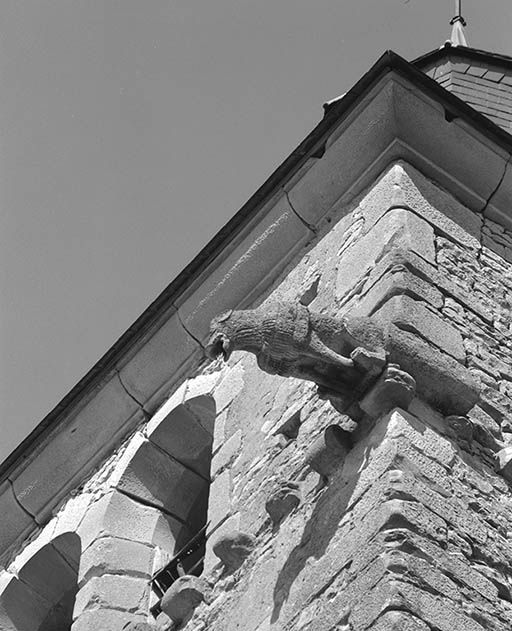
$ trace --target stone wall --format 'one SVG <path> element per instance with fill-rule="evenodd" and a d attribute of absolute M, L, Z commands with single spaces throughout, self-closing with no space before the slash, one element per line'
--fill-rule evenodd
<path fill-rule="evenodd" d="M 370 316 L 385 327 L 393 326 L 421 360 L 398 361 L 417 381 L 417 396 L 407 409 L 384 410 L 359 426 L 317 395 L 314 383 L 263 373 L 252 354 L 235 351 L 227 363 L 208 362 L 182 383 L 149 421 L 145 421 L 62 506 L 24 548 L 15 552 L 0 577 L 0 627 L 20 631 L 44 630 L 45 620 L 66 602 L 60 625 L 78 631 L 116 630 L 138 623 L 170 629 L 184 628 L 190 631 L 268 631 L 273 630 L 350 631 L 404 629 L 413 631 L 504 630 L 509 628 L 512 545 L 510 541 L 509 441 L 512 399 L 511 234 L 480 214 L 471 212 L 404 162 L 391 166 L 371 189 L 348 207 L 334 205 L 311 244 L 292 262 L 262 301 L 300 301 L 311 310 L 332 316 Z M 155 621 L 148 611 L 158 599 L 149 582 L 205 521 L 209 521 L 204 571 L 198 583 L 187 584 L 162 608 L 175 615 L 175 623 L 163 612 Z M 72 570 L 65 586 L 57 580 L 53 590 L 43 590 L 47 569 L 42 559 L 55 550 Z M 19 602 L 38 603 L 29 622 L 20 614 Z M 340 428 L 353 436 L 350 451 L 336 439 Z M 463 399 L 479 387 L 483 394 L 478 404 Z"/>

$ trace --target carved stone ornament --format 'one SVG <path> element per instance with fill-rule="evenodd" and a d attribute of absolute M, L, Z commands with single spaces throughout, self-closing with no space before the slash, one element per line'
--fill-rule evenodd
<path fill-rule="evenodd" d="M 255 538 L 251 535 L 238 531 L 234 531 L 221 535 L 215 542 L 212 547 L 213 553 L 219 558 L 223 565 L 226 572 L 232 572 L 237 570 L 243 564 L 246 559 L 252 552 L 255 546 Z"/>
<path fill-rule="evenodd" d="M 258 366 L 267 373 L 313 381 L 318 385 L 318 394 L 332 403 L 336 409 L 358 421 L 366 414 L 375 416 L 396 405 L 408 404 L 414 394 L 416 382 L 419 394 L 428 402 L 446 414 L 464 414 L 479 400 L 479 384 L 466 368 L 453 359 L 409 332 L 401 330 L 393 324 L 382 325 L 367 317 L 333 317 L 313 312 L 300 303 L 281 302 L 261 305 L 258 309 L 225 312 L 213 320 L 206 352 L 211 359 L 221 356 L 227 361 L 233 351 L 240 350 L 255 354 Z M 371 397 L 366 396 L 382 374 L 383 375 L 378 391 Z M 387 362 L 392 362 L 387 373 L 383 373 Z M 365 410 L 358 403 L 366 397 Z"/>
<path fill-rule="evenodd" d="M 305 455 L 306 463 L 315 471 L 321 475 L 324 480 L 329 480 L 330 476 L 343 464 L 345 457 L 350 450 L 352 446 L 349 433 L 337 425 L 331 425 L 325 429 L 321 435 L 310 445 Z"/>
<path fill-rule="evenodd" d="M 302 500 L 300 484 L 290 480 L 287 480 L 280 483 L 275 487 L 266 502 L 265 507 L 274 527 L 277 528 L 282 521 L 295 509 L 298 507 Z"/>
<path fill-rule="evenodd" d="M 172 620 L 179 623 L 183 622 L 190 618 L 199 604 L 206 600 L 209 589 L 208 585 L 204 579 L 194 576 L 186 575 L 177 579 L 166 592 L 163 597 L 161 603 L 161 610 Z"/>

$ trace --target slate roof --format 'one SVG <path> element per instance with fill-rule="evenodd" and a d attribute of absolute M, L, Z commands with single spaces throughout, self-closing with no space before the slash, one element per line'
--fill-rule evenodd
<path fill-rule="evenodd" d="M 453 93 L 508 132 L 512 130 L 512 58 L 462 46 L 455 46 L 445 45 L 440 49 L 427 54 L 415 60 L 413 64 L 435 80 L 447 90 Z"/>

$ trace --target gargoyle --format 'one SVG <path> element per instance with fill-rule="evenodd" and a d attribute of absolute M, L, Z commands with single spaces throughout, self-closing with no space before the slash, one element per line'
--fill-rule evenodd
<path fill-rule="evenodd" d="M 226 361 L 234 350 L 250 351 L 256 355 L 258 366 L 267 373 L 310 380 L 316 383 L 324 393 L 336 393 L 343 395 L 356 384 L 360 384 L 362 376 L 370 372 L 375 378 L 385 365 L 384 337 L 382 328 L 368 318 L 335 318 L 310 311 L 300 303 L 281 302 L 263 306 L 253 310 L 229 311 L 215 318 L 211 324 L 211 335 L 206 348 L 207 354 L 212 358 L 222 355 Z M 354 352 L 362 348 L 369 353 Z"/>
<path fill-rule="evenodd" d="M 303 304 L 286 302 L 261 305 L 258 309 L 227 312 L 213 319 L 206 351 L 210 358 L 221 356 L 227 361 L 234 350 L 248 351 L 256 355 L 258 366 L 267 373 L 313 381 L 319 386 L 319 395 L 330 400 L 337 409 L 349 414 L 356 420 L 359 415 L 359 407 L 356 402 L 376 383 L 380 376 L 386 383 L 391 380 L 391 390 L 396 388 L 397 379 L 384 370 L 387 364 L 397 374 L 408 373 L 416 382 L 418 393 L 426 401 L 446 414 L 465 414 L 479 400 L 479 384 L 466 367 L 409 331 L 405 331 L 390 323 L 382 324 L 369 317 L 332 317 L 310 311 Z M 383 399 L 380 393 L 371 400 L 378 404 Z M 405 388 L 410 390 L 412 382 L 407 378 Z M 345 410 L 351 405 L 354 413 Z"/>

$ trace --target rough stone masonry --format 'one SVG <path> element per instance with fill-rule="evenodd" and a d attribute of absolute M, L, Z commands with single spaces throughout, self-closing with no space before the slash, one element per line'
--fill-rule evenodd
<path fill-rule="evenodd" d="M 512 612 L 512 463 L 512 233 L 465 207 L 404 161 L 388 167 L 377 182 L 349 206 L 334 206 L 316 237 L 267 293 L 261 305 L 290 302 L 331 318 L 368 316 L 381 327 L 395 326 L 408 349 L 424 358 L 420 369 L 398 348 L 393 359 L 405 372 L 414 373 L 417 394 L 382 412 L 354 418 L 318 394 L 315 382 L 262 371 L 254 355 L 236 349 L 225 364 L 221 358 L 206 362 L 83 483 L 27 545 L 13 552 L 0 578 L 3 597 L 0 613 L 0 629 L 42 629 L 67 606 L 73 631 L 175 629 L 191 631 L 509 631 Z M 208 539 L 202 575 L 177 579 L 161 599 L 150 581 L 206 522 Z M 65 583 L 70 596 L 53 606 Z M 148 612 L 158 602 L 155 617 Z"/>

